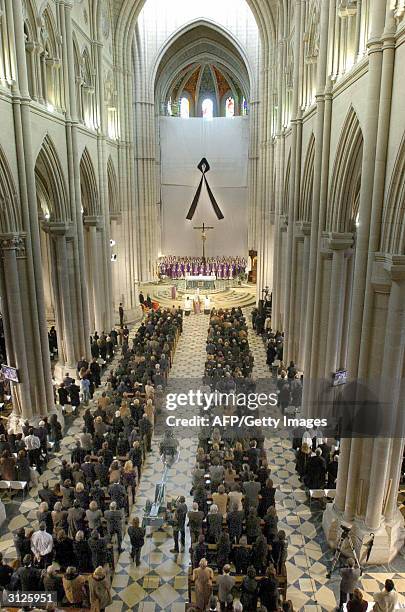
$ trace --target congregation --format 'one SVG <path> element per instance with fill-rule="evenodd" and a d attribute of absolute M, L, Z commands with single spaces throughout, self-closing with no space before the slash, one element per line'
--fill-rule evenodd
<path fill-rule="evenodd" d="M 67 375 L 58 390 L 58 398 L 66 413 L 82 405 L 84 426 L 72 451 L 70 463 L 64 459 L 61 464 L 59 482 L 51 488 L 45 481 L 39 491 L 38 530 L 18 529 L 14 535 L 17 558 L 14 568 L 0 561 L 0 588 L 38 590 L 57 592 L 59 604 L 103 610 L 111 603 L 111 575 L 123 546 L 124 533 L 141 477 L 144 460 L 150 451 L 156 418 L 160 411 L 176 345 L 183 328 L 183 310 L 174 306 L 170 309 L 149 310 L 131 341 L 128 328 L 124 325 L 117 334 L 93 334 L 92 343 L 93 361 L 80 360 L 76 366 L 80 385 Z M 167 519 L 173 530 L 174 556 L 185 551 L 187 526 L 190 534 L 189 611 L 294 611 L 287 597 L 288 580 L 286 566 L 288 543 L 286 532 L 279 528 L 276 506 L 277 487 L 273 483 L 262 431 L 258 428 L 222 430 L 200 430 L 195 465 L 191 474 L 192 503 L 187 505 L 184 495 L 177 498 Z M 240 308 L 211 310 L 206 345 L 204 384 L 221 393 L 248 393 L 255 389 L 257 381 L 253 377 L 254 356 L 250 348 L 247 319 Z M 32 427 L 27 420 L 19 434 L 3 428 L 0 437 L 0 470 L 2 478 L 24 479 L 36 483 L 50 452 L 57 452 L 64 432 L 55 414 Z M 296 431 L 292 440 L 298 476 L 305 487 L 335 487 L 339 452 L 336 439 L 331 446 L 320 431 Z M 299 408 L 301 379 L 293 362 L 287 368 L 283 362 L 283 332 L 273 332 L 270 325 L 259 326 L 253 311 L 253 329 L 263 340 L 282 411 Z M 350 596 L 347 611 L 368 610 L 358 585 L 358 571 L 349 559 L 348 567 L 355 575 L 346 576 L 346 567 L 342 571 L 340 610 Z M 146 533 L 138 517 L 133 517 L 128 527 L 132 561 L 139 566 Z M 97 396 L 95 411 L 87 405 L 102 382 L 102 368 L 114 358 L 119 344 L 122 348 L 119 363 L 106 374 L 104 390 Z M 380 596 L 396 599 L 395 588 L 388 583 Z"/>
<path fill-rule="evenodd" d="M 0 562 L 0 589 L 56 592 L 58 604 L 102 610 L 111 603 L 110 583 L 116 556 L 121 553 L 125 523 L 135 499 L 146 455 L 150 452 L 155 416 L 166 381 L 178 338 L 182 330 L 182 310 L 151 311 L 144 319 L 132 339 L 132 347 L 128 347 L 128 334 L 123 334 L 121 357 L 116 367 L 108 372 L 105 389 L 98 397 L 95 411 L 85 406 L 101 382 L 101 368 L 95 356 L 91 364 L 82 359 L 77 365 L 78 379 L 90 381 L 91 395 L 83 394 L 72 378 L 67 375 L 58 390 L 60 404 L 66 409 L 68 405 L 83 404 L 85 408 L 83 416 L 84 426 L 71 453 L 71 462 L 62 459 L 59 482 L 51 487 L 46 481 L 38 492 L 40 503 L 37 513 L 38 530 L 19 528 L 14 535 L 16 558 L 12 566 Z M 48 454 L 57 452 L 63 435 L 62 427 L 55 414 L 43 419 L 35 428 L 25 421 L 20 434 L 0 424 L 0 475 L 2 479 L 19 480 L 38 485 L 38 477 L 49 458 Z M 138 565 L 145 534 L 138 517 L 134 517 L 128 529 L 131 546 L 130 558 Z M 106 349 L 106 361 L 113 358 L 115 349 L 113 345 Z M 93 344 L 101 338 L 95 333 Z M 98 369 L 92 368 L 92 363 L 97 363 Z M 71 392 L 74 385 L 78 391 Z"/>

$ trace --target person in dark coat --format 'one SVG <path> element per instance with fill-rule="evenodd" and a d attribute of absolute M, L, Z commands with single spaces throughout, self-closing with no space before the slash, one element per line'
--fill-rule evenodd
<path fill-rule="evenodd" d="M 328 488 L 335 489 L 336 487 L 336 483 L 338 468 L 338 461 L 339 455 L 335 455 L 328 465 L 327 472 L 327 484 Z"/>
<path fill-rule="evenodd" d="M 254 567 L 250 566 L 247 571 L 247 575 L 243 580 L 241 587 L 241 596 L 240 600 L 242 604 L 244 612 L 252 612 L 256 611 L 257 607 L 258 593 L 258 584 L 256 580 L 256 572 Z"/>
<path fill-rule="evenodd" d="M 268 546 L 267 541 L 264 535 L 260 534 L 257 538 L 252 547 L 252 551 L 251 555 L 252 561 L 257 573 L 262 574 L 267 567 L 268 551 Z"/>
<path fill-rule="evenodd" d="M 204 513 L 200 510 L 197 503 L 193 501 L 192 510 L 188 512 L 188 518 L 189 524 L 188 522 L 190 532 L 191 544 L 193 544 L 198 541 L 199 535 L 201 534 L 204 517 Z"/>
<path fill-rule="evenodd" d="M 68 566 L 73 564 L 75 560 L 74 556 L 73 547 L 73 542 L 71 538 L 67 536 L 65 530 L 59 530 L 54 539 L 54 558 L 57 563 L 61 566 L 63 572 Z"/>
<path fill-rule="evenodd" d="M 179 535 L 181 548 L 183 551 L 185 548 L 185 523 L 187 515 L 188 509 L 185 500 L 184 496 L 180 496 L 176 505 L 173 517 L 173 530 L 174 548 L 169 552 L 175 553 L 179 553 Z"/>
<path fill-rule="evenodd" d="M 68 460 L 62 460 L 62 466 L 60 470 L 60 481 L 63 483 L 67 480 L 73 481 L 72 470 L 72 466 L 66 461 Z"/>
<path fill-rule="evenodd" d="M 237 505 L 231 506 L 227 515 L 227 519 L 229 535 L 231 543 L 239 543 L 240 538 L 242 534 L 243 530 L 244 512 L 239 510 Z"/>
<path fill-rule="evenodd" d="M 93 570 L 92 564 L 92 560 L 90 548 L 88 542 L 84 537 L 84 531 L 78 531 L 73 542 L 73 550 L 75 558 L 75 564 L 77 568 L 80 573 L 87 573 Z"/>
<path fill-rule="evenodd" d="M 278 581 L 276 577 L 275 571 L 273 567 L 269 567 L 266 572 L 266 576 L 260 581 L 259 586 L 259 596 L 261 605 L 267 609 L 267 612 L 275 612 L 280 609 L 278 606 L 279 602 Z"/>
<path fill-rule="evenodd" d="M 224 567 L 223 566 L 228 564 L 230 559 L 231 545 L 229 534 L 227 532 L 223 531 L 220 536 L 217 543 L 217 565 L 220 570 Z"/>
<path fill-rule="evenodd" d="M 272 543 L 276 536 L 278 531 L 277 527 L 278 523 L 278 519 L 275 506 L 271 506 L 267 511 L 265 516 L 263 518 L 264 523 L 263 532 L 266 538 L 268 543 Z"/>
<path fill-rule="evenodd" d="M 281 574 L 285 563 L 287 559 L 287 554 L 288 550 L 287 546 L 286 535 L 284 531 L 280 530 L 277 535 L 277 537 L 272 543 L 272 549 L 270 555 L 274 566 L 276 570 L 277 574 Z"/>
<path fill-rule="evenodd" d="M 109 539 L 106 537 L 101 537 L 97 530 L 93 530 L 88 540 L 89 547 L 91 552 L 91 558 L 93 567 L 96 568 L 105 564 L 109 560 L 111 556 L 108 550 Z"/>
<path fill-rule="evenodd" d="M 97 463 L 95 463 L 93 468 L 94 470 L 95 478 L 100 482 L 101 486 L 108 486 L 109 482 L 109 467 L 103 462 L 103 457 L 99 456 Z"/>
<path fill-rule="evenodd" d="M 199 567 L 200 560 L 207 557 L 208 547 L 205 541 L 205 537 L 202 533 L 198 538 L 198 543 L 193 546 L 192 551 L 192 558 L 193 568 Z"/>
<path fill-rule="evenodd" d="M 207 516 L 207 539 L 209 543 L 216 543 L 218 540 L 222 532 L 222 525 L 223 519 L 222 515 L 218 511 L 218 507 L 213 503 Z"/>
<path fill-rule="evenodd" d="M 30 538 L 26 536 L 24 528 L 19 528 L 13 537 L 14 541 L 14 545 L 17 553 L 17 557 L 21 564 L 26 555 L 31 555 L 31 549 Z"/>
<path fill-rule="evenodd" d="M 250 563 L 250 552 L 247 546 L 247 540 L 246 536 L 241 536 L 240 540 L 238 545 L 234 547 L 233 552 L 234 562 L 237 574 L 246 574 L 248 567 Z"/>
<path fill-rule="evenodd" d="M 311 456 L 311 450 L 306 442 L 304 442 L 301 447 L 297 452 L 296 457 L 296 469 L 299 476 L 301 481 L 305 475 L 308 463 Z"/>
<path fill-rule="evenodd" d="M 322 489 L 325 487 L 326 471 L 326 464 L 323 458 L 321 449 L 317 448 L 315 452 L 315 456 L 310 457 L 306 467 L 306 472 L 304 478 L 304 482 L 306 486 L 310 489 Z"/>
<path fill-rule="evenodd" d="M 20 481 L 24 481 L 29 483 L 31 480 L 31 476 L 29 459 L 25 450 L 20 450 L 17 455 L 16 468 L 16 479 Z"/>
<path fill-rule="evenodd" d="M 3 555 L 4 554 L 0 553 L 0 591 L 7 588 L 10 582 L 13 571 L 12 567 L 7 564 L 3 563 Z"/>
<path fill-rule="evenodd" d="M 77 464 L 81 465 L 85 459 L 86 455 L 86 451 L 82 448 L 80 441 L 76 441 L 75 447 L 72 452 L 71 455 L 71 460 L 72 464 Z"/>
<path fill-rule="evenodd" d="M 68 517 L 67 515 L 69 537 L 74 538 L 78 530 L 85 531 L 85 510 L 82 508 L 77 500 L 74 500 L 73 507 L 68 509 Z"/>
<path fill-rule="evenodd" d="M 252 507 L 249 512 L 246 518 L 246 533 L 249 544 L 253 544 L 256 539 L 261 532 L 260 519 L 257 515 L 256 509 Z"/>
<path fill-rule="evenodd" d="M 261 498 L 259 502 L 258 514 L 262 518 L 264 517 L 269 507 L 274 506 L 275 504 L 275 496 L 276 490 L 271 479 L 268 479 L 266 483 L 265 487 L 262 488 L 261 493 Z"/>
<path fill-rule="evenodd" d="M 96 501 L 98 508 L 102 511 L 104 511 L 105 507 L 105 496 L 104 491 L 99 480 L 95 480 L 93 486 L 90 490 L 90 500 L 92 501 Z"/>
<path fill-rule="evenodd" d="M 141 550 L 144 544 L 145 533 L 145 529 L 140 527 L 139 518 L 135 517 L 132 522 L 128 529 L 128 535 L 130 539 L 131 547 L 131 551 L 130 555 L 133 562 L 135 560 L 137 566 L 139 566 L 141 562 L 140 560 Z"/>
<path fill-rule="evenodd" d="M 41 571 L 33 566 L 32 556 L 27 554 L 23 559 L 23 565 L 18 569 L 14 573 L 11 579 L 12 590 L 15 591 L 19 590 L 28 592 L 41 591 L 42 582 L 41 579 Z"/>

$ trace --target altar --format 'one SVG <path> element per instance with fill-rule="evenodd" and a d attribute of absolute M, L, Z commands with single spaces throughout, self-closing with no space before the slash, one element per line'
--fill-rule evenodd
<path fill-rule="evenodd" d="M 214 290 L 215 288 L 216 275 L 211 275 L 206 276 L 202 275 L 186 275 L 185 278 L 186 287 L 186 291 L 193 289 Z"/>

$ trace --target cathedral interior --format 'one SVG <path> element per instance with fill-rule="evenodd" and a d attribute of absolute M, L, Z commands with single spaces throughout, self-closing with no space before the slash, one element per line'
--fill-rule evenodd
<path fill-rule="evenodd" d="M 405 0 L 0 0 L 0 589 L 3 608 L 113 612 L 206 611 L 390 611 L 405 607 L 405 408 L 405 76 Z"/>

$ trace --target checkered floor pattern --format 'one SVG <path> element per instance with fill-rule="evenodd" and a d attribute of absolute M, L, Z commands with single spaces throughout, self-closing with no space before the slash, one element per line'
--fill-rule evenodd
<path fill-rule="evenodd" d="M 280 527 L 287 532 L 289 544 L 289 556 L 287 567 L 289 585 L 288 596 L 293 602 L 295 609 L 306 612 L 316 611 L 330 611 L 334 609 L 339 586 L 338 574 L 327 580 L 326 575 L 332 555 L 325 541 L 321 525 L 322 509 L 314 503 L 309 508 L 308 497 L 295 473 L 294 456 L 288 440 L 274 437 L 265 442 L 273 479 L 278 489 L 276 499 Z M 120 612 L 132 609 L 139 612 L 182 611 L 187 600 L 187 574 L 189 563 L 189 552 L 175 555 L 169 552 L 173 545 L 171 528 L 164 526 L 147 538 L 142 551 L 142 563 L 138 568 L 130 561 L 128 536 L 124 540 L 124 550 L 117 560 L 112 582 L 113 602 L 107 612 Z M 184 318 L 184 331 L 178 344 L 169 380 L 168 392 L 186 389 L 190 380 L 200 381 L 204 370 L 208 317 L 203 315 L 193 315 Z M 4 500 L 8 519 L 0 532 L 0 550 L 7 561 L 16 558 L 11 533 L 20 527 L 37 527 L 36 514 L 39 503 L 36 489 L 31 489 L 25 500 Z M 167 491 L 168 500 L 184 494 L 190 503 L 191 470 L 195 461 L 196 437 L 180 438 L 180 461 L 170 469 Z M 405 603 L 405 559 L 400 554 L 390 566 L 369 568 L 362 578 L 361 585 L 367 599 L 372 601 L 372 595 L 379 590 L 388 576 L 394 579 L 401 601 Z M 159 436 L 153 440 L 153 452 L 148 455 L 132 516 L 142 517 L 146 500 L 154 497 L 155 485 L 161 477 L 162 465 L 158 459 Z M 61 459 L 70 457 L 70 452 L 82 424 L 80 417 L 73 422 L 63 440 L 61 452 L 50 461 L 40 481 L 57 482 Z M 250 329 L 249 342 L 255 358 L 254 374 L 257 379 L 269 377 L 262 340 Z M 187 533 L 186 550 L 190 546 Z M 160 422 L 166 417 L 162 414 Z"/>

